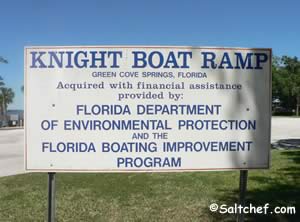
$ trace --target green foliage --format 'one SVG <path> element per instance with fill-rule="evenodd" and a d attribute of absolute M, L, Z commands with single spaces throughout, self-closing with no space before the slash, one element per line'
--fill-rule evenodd
<path fill-rule="evenodd" d="M 5 87 L 5 84 L 2 77 L 0 75 L 0 115 L 4 115 L 6 112 L 8 104 L 12 103 L 15 96 L 15 94 L 11 88 L 9 88 Z"/>
<path fill-rule="evenodd" d="M 1 100 L 5 108 L 5 110 L 7 109 L 7 105 L 13 102 L 13 101 L 15 94 L 11 88 L 1 87 L 0 102 Z"/>
<path fill-rule="evenodd" d="M 300 101 L 300 62 L 297 57 L 282 56 L 282 57 L 273 57 L 272 71 L 273 75 L 272 82 L 272 87 L 273 97 L 277 98 L 281 100 L 281 106 L 282 106 L 288 109 L 299 109 Z"/>
<path fill-rule="evenodd" d="M 11 88 L 9 88 L 5 87 L 5 84 L 2 77 L 0 75 L 0 112 L 1 110 L 0 114 L 5 114 L 7 109 L 8 104 L 12 103 L 14 98 L 15 94 Z M 7 65 L 8 61 L 7 60 L 0 56 L 0 63 L 6 63 Z"/>

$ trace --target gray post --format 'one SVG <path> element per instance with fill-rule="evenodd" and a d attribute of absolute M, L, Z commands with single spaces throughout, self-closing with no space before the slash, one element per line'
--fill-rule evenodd
<path fill-rule="evenodd" d="M 246 200 L 245 202 L 245 200 L 247 187 L 248 170 L 240 170 L 240 176 L 239 193 L 239 205 L 243 206 L 244 208 Z M 244 222 L 244 213 L 242 212 L 237 214 L 237 222 Z"/>
<path fill-rule="evenodd" d="M 55 173 L 51 172 L 49 172 L 48 175 L 48 222 L 55 222 Z"/>

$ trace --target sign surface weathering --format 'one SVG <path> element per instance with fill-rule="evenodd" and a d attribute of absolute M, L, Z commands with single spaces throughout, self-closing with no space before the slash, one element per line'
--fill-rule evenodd
<path fill-rule="evenodd" d="M 26 105 L 25 168 L 29 171 L 48 171 L 52 172 L 67 171 L 131 172 L 164 171 L 186 171 L 269 168 L 271 97 L 271 49 L 224 48 L 204 47 L 116 46 L 60 46 L 56 47 L 25 47 L 25 85 Z"/>

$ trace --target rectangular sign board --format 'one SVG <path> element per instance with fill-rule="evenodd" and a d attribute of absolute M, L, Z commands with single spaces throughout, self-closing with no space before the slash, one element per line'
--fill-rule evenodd
<path fill-rule="evenodd" d="M 27 171 L 48 172 L 154 172 L 247 169 L 269 168 L 271 103 L 271 49 L 245 48 L 133 46 L 46 46 L 46 47 L 25 47 L 25 124 L 25 167 Z"/>

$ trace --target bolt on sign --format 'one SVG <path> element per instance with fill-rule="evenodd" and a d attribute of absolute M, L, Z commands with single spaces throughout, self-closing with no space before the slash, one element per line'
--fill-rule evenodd
<path fill-rule="evenodd" d="M 242 48 L 139 46 L 42 46 L 42 47 L 25 47 L 26 140 L 25 151 L 25 170 L 41 172 L 45 171 L 56 172 L 67 171 L 84 172 L 113 172 L 186 171 L 269 168 L 271 101 L 271 49 L 255 48 Z"/>

